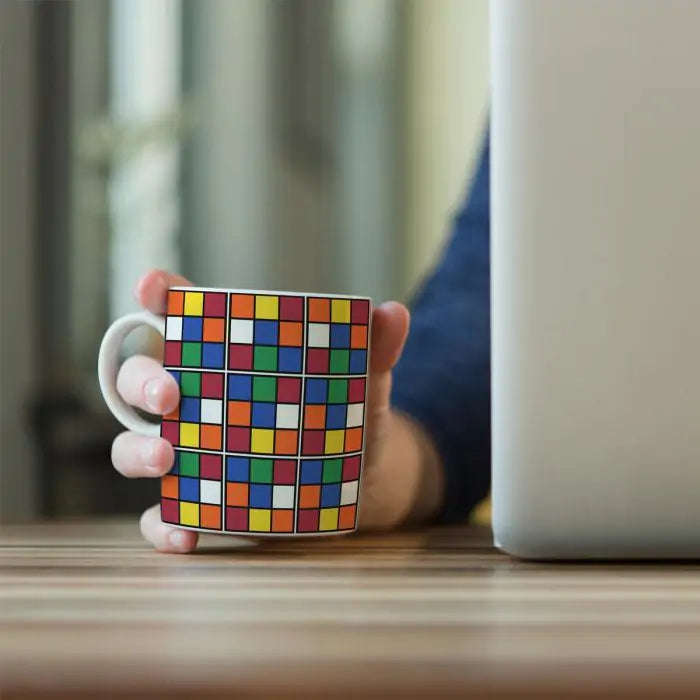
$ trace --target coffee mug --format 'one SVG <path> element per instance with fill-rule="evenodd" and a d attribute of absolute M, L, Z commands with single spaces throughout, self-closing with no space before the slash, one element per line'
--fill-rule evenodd
<path fill-rule="evenodd" d="M 322 535 L 355 531 L 362 480 L 371 324 L 371 299 L 363 297 L 173 286 L 169 291 L 165 318 L 141 311 L 118 319 L 107 329 L 99 351 L 98 376 L 104 399 L 115 417 L 128 429 L 147 436 L 161 436 L 172 444 L 176 455 L 172 470 L 161 479 L 161 520 L 185 529 L 241 535 Z M 143 418 L 118 395 L 116 382 L 121 346 L 126 336 L 138 326 L 150 326 L 164 336 L 164 367 L 178 381 L 181 397 L 178 408 L 156 424 Z"/>

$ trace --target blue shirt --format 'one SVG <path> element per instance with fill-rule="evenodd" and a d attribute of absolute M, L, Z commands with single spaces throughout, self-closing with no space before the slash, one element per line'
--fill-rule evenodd
<path fill-rule="evenodd" d="M 473 507 L 488 494 L 490 482 L 491 442 L 490 409 L 490 377 L 489 144 L 487 138 L 467 202 L 456 218 L 449 242 L 438 265 L 419 291 L 412 305 L 412 325 L 404 353 L 396 368 L 392 400 L 395 407 L 415 419 L 427 430 L 441 456 L 446 476 L 446 491 L 440 521 L 448 523 L 466 519 Z"/>

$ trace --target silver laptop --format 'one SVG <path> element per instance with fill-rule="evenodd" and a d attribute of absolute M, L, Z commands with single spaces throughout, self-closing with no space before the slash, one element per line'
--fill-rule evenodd
<path fill-rule="evenodd" d="M 494 0 L 491 7 L 492 95 L 492 231 L 493 527 L 497 546 L 524 558 L 693 557 L 700 555 L 700 79 L 700 2 L 695 0 Z"/>

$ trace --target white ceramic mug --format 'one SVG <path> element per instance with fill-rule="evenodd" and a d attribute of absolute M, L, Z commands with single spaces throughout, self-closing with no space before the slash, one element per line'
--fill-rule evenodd
<path fill-rule="evenodd" d="M 176 456 L 173 470 L 161 480 L 161 516 L 164 522 L 187 529 L 254 535 L 316 535 L 355 531 L 362 474 L 371 323 L 371 300 L 365 297 L 186 287 L 170 289 L 165 318 L 146 312 L 130 314 L 114 322 L 105 335 L 99 352 L 98 375 L 105 402 L 118 420 L 127 428 L 143 435 L 160 436 L 172 443 Z M 138 326 L 150 326 L 165 337 L 164 365 L 180 386 L 181 400 L 177 409 L 158 424 L 143 419 L 117 393 L 116 382 L 121 346 L 126 336 Z"/>

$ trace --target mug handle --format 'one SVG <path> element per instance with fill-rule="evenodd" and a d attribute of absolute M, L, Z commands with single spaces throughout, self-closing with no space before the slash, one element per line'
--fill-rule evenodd
<path fill-rule="evenodd" d="M 116 320 L 109 328 L 105 334 L 100 347 L 98 359 L 98 378 L 103 397 L 108 407 L 117 420 L 128 429 L 145 436 L 152 437 L 160 437 L 160 425 L 149 422 L 137 414 L 133 407 L 126 403 L 117 391 L 117 375 L 119 367 L 120 350 L 126 336 L 138 327 L 149 326 L 165 337 L 165 319 L 149 312 L 144 311 L 127 315 Z"/>

